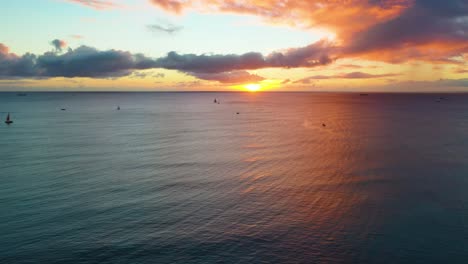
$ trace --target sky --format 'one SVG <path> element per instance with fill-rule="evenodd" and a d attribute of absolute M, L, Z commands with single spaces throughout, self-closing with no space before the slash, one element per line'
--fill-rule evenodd
<path fill-rule="evenodd" d="M 3 2 L 0 11 L 0 91 L 240 91 L 352 91 L 437 92 L 468 91 L 468 0 L 239 0 L 21 0 Z"/>

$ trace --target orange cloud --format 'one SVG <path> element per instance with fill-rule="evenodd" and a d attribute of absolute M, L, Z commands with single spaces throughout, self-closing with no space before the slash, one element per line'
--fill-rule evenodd
<path fill-rule="evenodd" d="M 468 2 L 464 0 L 452 0 L 448 1 L 432 0 L 314 0 L 304 1 L 264 0 L 241 1 L 237 0 L 151 0 L 154 4 L 168 11 L 179 13 L 185 9 L 192 9 L 207 12 L 226 12 L 258 16 L 273 23 L 280 23 L 310 28 L 314 27 L 325 28 L 336 33 L 337 40 L 341 45 L 343 57 L 362 57 L 366 59 L 379 60 L 394 63 L 411 60 L 442 61 L 450 62 L 450 57 L 463 56 L 468 48 L 468 21 L 465 16 L 468 12 Z"/>
<path fill-rule="evenodd" d="M 5 45 L 1 43 L 0 44 L 0 54 L 5 54 L 5 55 L 9 53 L 9 48 Z"/>
<path fill-rule="evenodd" d="M 116 8 L 120 6 L 120 5 L 115 3 L 114 1 L 106 0 L 63 0 L 65 1 L 72 2 L 74 3 L 83 5 L 91 8 L 100 10 L 107 9 Z"/>
<path fill-rule="evenodd" d="M 51 45 L 55 48 L 56 51 L 63 51 L 61 50 L 67 46 L 67 43 L 63 40 L 57 39 L 55 39 L 51 41 Z"/>
<path fill-rule="evenodd" d="M 174 0 L 150 0 L 150 2 L 159 7 L 167 11 L 173 12 L 176 13 L 180 13 L 184 7 L 185 4 L 189 4 L 188 3 L 184 1 Z"/>
<path fill-rule="evenodd" d="M 228 0 L 194 0 L 190 1 L 178 0 L 149 0 L 155 5 L 165 10 L 178 13 L 185 9 L 196 9 L 202 11 L 208 11 L 227 12 L 259 16 L 274 22 L 300 25 L 308 27 L 322 26 L 341 31 L 345 28 L 351 28 L 355 31 L 366 27 L 378 21 L 388 19 L 397 15 L 403 10 L 412 4 L 413 0 L 321 0 L 299 1 L 269 0 L 254 0 L 250 1 Z"/>

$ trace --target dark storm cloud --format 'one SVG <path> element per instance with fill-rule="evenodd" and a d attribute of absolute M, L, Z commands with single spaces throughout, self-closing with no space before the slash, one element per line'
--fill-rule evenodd
<path fill-rule="evenodd" d="M 468 42 L 468 1 L 464 0 L 451 0 L 447 1 L 435 0 L 415 0 L 413 5 L 394 18 L 377 24 L 354 35 L 349 46 L 344 49 L 349 53 L 359 53 L 383 49 L 396 48 L 414 45 L 420 45 L 435 42 L 445 43 Z"/>

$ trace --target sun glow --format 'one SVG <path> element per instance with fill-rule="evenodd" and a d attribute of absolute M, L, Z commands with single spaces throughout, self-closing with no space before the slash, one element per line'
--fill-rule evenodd
<path fill-rule="evenodd" d="M 276 79 L 278 80 L 272 79 L 267 79 L 261 81 L 257 83 L 253 83 L 241 84 L 230 86 L 234 89 L 240 91 L 256 92 L 271 91 L 277 88 L 280 88 L 283 81 L 283 80 Z"/>
<path fill-rule="evenodd" d="M 251 92 L 255 92 L 260 90 L 261 89 L 261 85 L 259 84 L 248 84 L 244 86 L 245 88 L 246 89 Z"/>

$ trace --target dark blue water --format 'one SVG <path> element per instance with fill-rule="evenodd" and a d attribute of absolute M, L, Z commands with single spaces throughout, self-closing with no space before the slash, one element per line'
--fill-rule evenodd
<path fill-rule="evenodd" d="M 0 93 L 0 263 L 465 263 L 468 259 L 468 95 L 453 94 L 437 103 L 439 95 L 393 94 L 372 94 L 368 96 L 353 94 L 278 93 L 32 93 L 20 97 L 13 93 Z M 10 111 L 14 123 L 8 126 L 2 122 Z M 212 104 L 215 97 L 221 100 L 221 104 Z"/>

